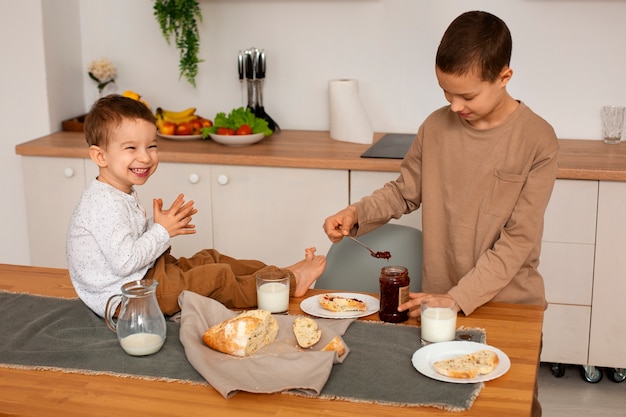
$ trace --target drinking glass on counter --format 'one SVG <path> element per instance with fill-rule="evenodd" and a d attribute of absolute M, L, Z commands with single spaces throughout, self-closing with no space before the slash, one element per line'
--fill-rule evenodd
<path fill-rule="evenodd" d="M 451 298 L 446 296 L 432 295 L 423 299 L 421 303 L 421 342 L 422 346 L 436 342 L 451 341 L 455 339 L 456 333 L 457 306 L 455 301 Z"/>
<path fill-rule="evenodd" d="M 285 314 L 288 312 L 289 304 L 289 294 L 290 276 L 287 272 L 275 271 L 269 271 L 267 272 L 259 273 L 256 278 L 257 298 L 258 308 L 272 313 Z"/>
<path fill-rule="evenodd" d="M 621 140 L 624 121 L 625 107 L 623 106 L 604 106 L 602 109 L 602 119 L 603 139 L 606 144 L 619 144 Z"/>

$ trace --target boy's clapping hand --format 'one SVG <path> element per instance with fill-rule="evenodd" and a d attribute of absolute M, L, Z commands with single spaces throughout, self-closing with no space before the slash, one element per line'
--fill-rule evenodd
<path fill-rule="evenodd" d="M 163 202 L 159 197 L 153 200 L 154 221 L 164 227 L 168 232 L 171 238 L 183 234 L 196 234 L 195 225 L 191 223 L 192 217 L 198 212 L 194 207 L 194 201 L 184 202 L 184 194 L 180 194 L 169 209 L 163 211 Z"/>

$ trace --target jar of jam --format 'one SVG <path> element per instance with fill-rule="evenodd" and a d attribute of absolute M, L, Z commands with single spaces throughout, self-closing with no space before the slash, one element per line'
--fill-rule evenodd
<path fill-rule="evenodd" d="M 409 301 L 409 284 L 410 280 L 407 268 L 400 266 L 388 266 L 382 268 L 379 280 L 380 284 L 380 303 L 379 316 L 382 321 L 394 323 L 404 322 L 408 320 L 408 310 L 401 312 L 398 311 L 398 306 L 403 303 Z"/>

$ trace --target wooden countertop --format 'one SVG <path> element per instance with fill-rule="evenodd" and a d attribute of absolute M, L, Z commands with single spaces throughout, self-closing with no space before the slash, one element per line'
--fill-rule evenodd
<path fill-rule="evenodd" d="M 389 417 L 406 416 L 435 416 L 526 417 L 530 415 L 532 395 L 537 373 L 542 326 L 543 311 L 540 307 L 495 303 L 488 303 L 468 317 L 459 315 L 458 326 L 481 327 L 486 330 L 488 343 L 504 351 L 511 359 L 511 369 L 500 378 L 487 382 L 470 410 L 456 413 L 429 407 L 399 407 L 277 394 L 263 395 L 242 392 L 227 400 L 210 387 L 181 383 L 74 373 L 66 373 L 47 370 L 17 369 L 0 366 L 0 415 L 79 417 L 85 415 L 106 417 L 117 415 L 183 416 L 198 415 L 227 415 L 235 417 L 312 416 L 330 415 L 340 417 L 360 415 Z M 76 298 L 67 270 L 0 264 L 0 291 L 19 292 L 70 298 Z M 290 314 L 304 314 L 299 307 L 302 298 L 293 298 L 290 303 Z M 416 319 L 410 319 L 407 325 L 417 325 Z M 323 291 L 310 289 L 308 296 Z M 377 319 L 376 313 L 368 318 Z"/>
<path fill-rule="evenodd" d="M 230 147 L 221 145 L 209 140 L 177 141 L 162 139 L 159 143 L 160 161 L 169 162 L 309 168 L 373 171 L 399 171 L 401 161 L 396 159 L 360 158 L 361 154 L 370 146 L 332 140 L 327 131 L 286 130 L 275 134 L 254 145 L 243 147 Z M 587 140 L 559 139 L 561 148 L 558 175 L 559 179 L 626 181 L 626 141 L 616 145 L 608 145 L 599 140 Z M 25 156 L 36 156 L 88 158 L 88 150 L 82 132 L 58 132 L 16 146 L 16 153 Z M 384 133 L 377 133 L 373 140 L 378 140 Z"/>

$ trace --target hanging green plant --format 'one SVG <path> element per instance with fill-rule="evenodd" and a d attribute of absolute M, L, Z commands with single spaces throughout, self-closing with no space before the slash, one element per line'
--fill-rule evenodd
<path fill-rule="evenodd" d="M 174 39 L 180 57 L 179 66 L 179 71 L 180 77 L 184 77 L 190 84 L 196 87 L 195 79 L 198 73 L 198 64 L 204 61 L 199 58 L 200 39 L 197 24 L 202 21 L 202 17 L 199 4 L 197 0 L 155 0 L 154 8 L 154 15 L 168 44 Z"/>

